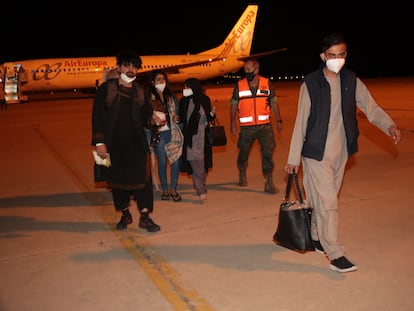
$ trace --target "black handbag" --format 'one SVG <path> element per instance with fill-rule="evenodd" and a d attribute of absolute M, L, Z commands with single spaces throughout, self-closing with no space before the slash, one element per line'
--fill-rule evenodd
<path fill-rule="evenodd" d="M 209 138 L 209 142 L 211 146 L 225 146 L 227 142 L 227 140 L 224 126 L 221 126 L 216 116 L 209 124 L 209 129 L 208 134 Z"/>
<path fill-rule="evenodd" d="M 312 207 L 308 206 L 303 200 L 302 194 L 297 175 L 296 173 L 289 174 L 287 184 L 285 196 L 279 210 L 279 214 L 277 228 L 272 241 L 285 247 L 302 253 L 315 250 L 310 232 L 311 224 Z M 289 195 L 292 183 L 292 179 L 294 178 L 297 192 L 298 201 L 289 201 Z"/>

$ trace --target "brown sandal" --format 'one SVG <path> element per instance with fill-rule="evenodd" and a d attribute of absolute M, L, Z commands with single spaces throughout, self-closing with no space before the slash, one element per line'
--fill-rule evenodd
<path fill-rule="evenodd" d="M 163 191 L 161 195 L 161 200 L 170 200 L 170 193 L 169 195 L 168 191 Z"/>
<path fill-rule="evenodd" d="M 174 193 L 170 192 L 170 195 L 173 200 L 173 201 L 177 202 L 182 200 L 182 197 L 176 192 Z"/>

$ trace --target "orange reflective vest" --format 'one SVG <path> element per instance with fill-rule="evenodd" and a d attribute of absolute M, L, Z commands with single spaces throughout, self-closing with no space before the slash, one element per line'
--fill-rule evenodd
<path fill-rule="evenodd" d="M 270 123 L 270 106 L 268 103 L 268 97 L 270 96 L 270 92 L 268 79 L 263 77 L 259 77 L 259 83 L 258 88 L 256 94 L 252 94 L 247 79 L 245 78 L 238 81 L 239 95 L 239 102 L 238 106 L 239 118 L 240 126 L 244 126 L 266 124 Z"/>

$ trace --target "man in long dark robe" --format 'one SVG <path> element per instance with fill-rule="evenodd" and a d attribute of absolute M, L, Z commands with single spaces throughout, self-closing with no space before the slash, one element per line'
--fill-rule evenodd
<path fill-rule="evenodd" d="M 139 227 L 150 232 L 160 231 L 160 227 L 148 215 L 153 212 L 154 203 L 153 198 L 153 188 L 151 176 L 150 153 L 144 130 L 144 126 L 149 122 L 162 123 L 153 112 L 151 103 L 145 98 L 143 88 L 136 80 L 136 74 L 142 63 L 140 56 L 131 51 L 126 51 L 119 54 L 116 59 L 119 77 L 110 79 L 104 82 L 98 89 L 94 100 L 92 114 L 92 145 L 96 147 L 97 154 L 103 159 L 109 156 L 111 164 L 107 171 L 107 186 L 111 189 L 115 209 L 123 214 L 116 228 L 120 230 L 126 229 L 128 224 L 132 224 L 132 217 L 129 211 L 130 199 L 136 200 L 140 214 Z"/>

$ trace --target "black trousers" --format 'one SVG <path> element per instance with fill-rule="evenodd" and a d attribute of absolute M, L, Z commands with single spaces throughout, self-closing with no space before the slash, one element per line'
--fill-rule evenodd
<path fill-rule="evenodd" d="M 131 198 L 137 201 L 137 205 L 140 212 L 145 209 L 150 213 L 153 211 L 154 204 L 153 187 L 151 179 L 150 179 L 147 184 L 145 188 L 141 189 L 131 190 L 127 190 L 112 188 L 112 196 L 114 204 L 116 210 L 120 211 L 128 207 Z"/>

